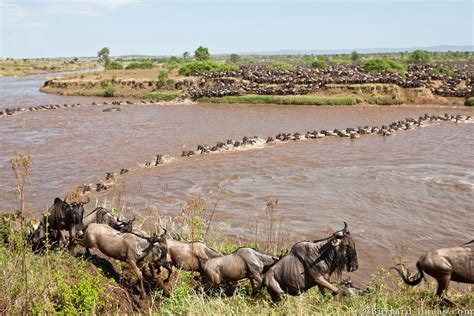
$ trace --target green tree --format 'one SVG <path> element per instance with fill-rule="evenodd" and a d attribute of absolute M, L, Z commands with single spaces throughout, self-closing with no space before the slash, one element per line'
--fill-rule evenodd
<path fill-rule="evenodd" d="M 190 59 L 190 53 L 187 51 L 185 51 L 182 56 L 184 60 Z"/>
<path fill-rule="evenodd" d="M 237 54 L 231 54 L 230 56 L 230 60 L 232 63 L 236 63 L 240 61 L 240 56 Z"/>
<path fill-rule="evenodd" d="M 356 61 L 360 59 L 361 55 L 356 51 L 353 51 L 351 54 L 351 59 L 352 61 Z"/>
<path fill-rule="evenodd" d="M 419 64 L 423 64 L 430 63 L 432 60 L 431 54 L 426 51 L 421 50 L 417 50 L 415 51 L 409 55 L 408 62 L 409 63 Z"/>
<path fill-rule="evenodd" d="M 199 46 L 195 51 L 195 52 L 194 56 L 196 60 L 202 61 L 211 59 L 211 57 L 208 48 L 201 46 Z"/>
<path fill-rule="evenodd" d="M 110 59 L 109 55 L 110 53 L 109 48 L 105 47 L 98 51 L 98 53 L 97 54 L 99 62 L 104 64 L 104 67 L 107 69 L 110 64 Z"/>

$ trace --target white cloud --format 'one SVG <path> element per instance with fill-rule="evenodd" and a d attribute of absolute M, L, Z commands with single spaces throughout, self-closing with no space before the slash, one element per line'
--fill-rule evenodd
<path fill-rule="evenodd" d="M 50 0 L 45 2 L 46 6 L 48 12 L 59 14 L 78 15 L 100 15 L 104 11 L 108 11 L 116 9 L 123 6 L 136 4 L 142 1 L 140 0 L 76 0 L 54 1 Z"/>

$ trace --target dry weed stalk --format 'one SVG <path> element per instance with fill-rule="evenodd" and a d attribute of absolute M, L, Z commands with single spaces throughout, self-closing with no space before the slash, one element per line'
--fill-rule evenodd
<path fill-rule="evenodd" d="M 15 176 L 16 182 L 16 187 L 17 199 L 19 203 L 19 208 L 21 238 L 22 265 L 23 277 L 25 284 L 25 294 L 26 298 L 22 313 L 26 314 L 29 309 L 28 308 L 29 301 L 28 294 L 28 286 L 27 263 L 26 259 L 27 241 L 24 237 L 26 233 L 24 221 L 25 219 L 25 199 L 26 187 L 29 183 L 28 180 L 31 158 L 28 154 L 21 152 L 15 152 L 11 160 L 11 167 Z"/>

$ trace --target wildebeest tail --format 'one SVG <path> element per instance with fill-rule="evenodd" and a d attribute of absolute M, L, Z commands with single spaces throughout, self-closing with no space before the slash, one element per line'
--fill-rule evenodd
<path fill-rule="evenodd" d="M 405 284 L 412 286 L 416 286 L 420 283 L 424 276 L 423 270 L 420 267 L 418 261 L 416 265 L 418 272 L 418 273 L 412 276 L 411 277 L 407 271 L 407 270 L 403 264 L 400 264 L 392 268 L 393 269 L 397 271 L 398 273 L 402 278 Z"/>

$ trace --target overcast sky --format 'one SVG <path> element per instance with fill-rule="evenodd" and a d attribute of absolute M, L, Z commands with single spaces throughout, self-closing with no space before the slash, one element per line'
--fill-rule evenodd
<path fill-rule="evenodd" d="M 95 56 L 98 50 L 106 45 L 113 55 L 136 54 L 163 55 L 179 55 L 186 51 L 192 52 L 199 44 L 210 48 L 211 53 L 256 52 L 284 50 L 386 48 L 400 48 L 443 45 L 473 45 L 473 2 L 452 0 L 372 1 L 349 0 L 341 1 L 309 1 L 281 0 L 267 1 L 209 0 L 205 1 L 189 0 L 160 1 L 144 0 L 14 0 L 0 0 L 1 19 L 0 26 L 0 57 L 5 58 L 76 56 Z"/>

